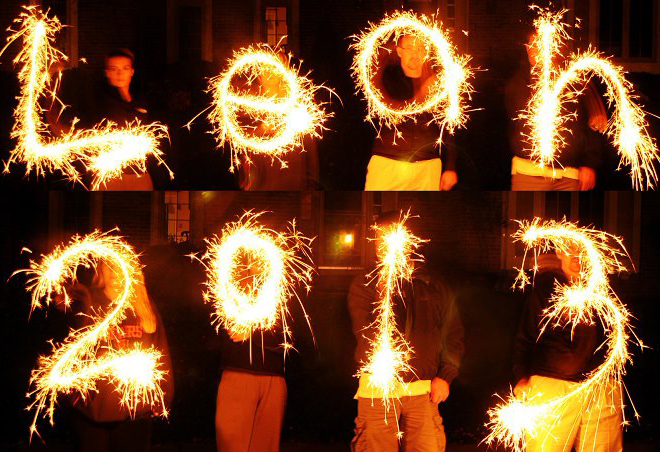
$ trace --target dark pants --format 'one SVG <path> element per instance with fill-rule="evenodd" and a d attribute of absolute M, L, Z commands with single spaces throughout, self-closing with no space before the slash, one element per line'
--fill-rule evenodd
<path fill-rule="evenodd" d="M 76 436 L 76 452 L 144 452 L 149 451 L 150 447 L 152 431 L 152 421 L 150 417 L 114 422 L 95 422 L 73 408 L 72 420 Z"/>
<path fill-rule="evenodd" d="M 351 444 L 351 451 L 356 452 L 444 452 L 446 441 L 442 419 L 438 411 L 438 406 L 430 401 L 428 394 L 417 396 L 407 396 L 397 400 L 392 400 L 392 405 L 387 413 L 380 399 L 358 398 L 358 415 L 355 422 L 355 436 Z M 397 426 L 403 434 L 402 439 L 398 439 Z"/>
<path fill-rule="evenodd" d="M 218 389 L 216 411 L 216 437 L 218 452 L 278 452 L 287 394 L 286 384 L 284 378 L 280 376 L 257 375 L 244 372 L 239 372 L 224 370 Z"/>

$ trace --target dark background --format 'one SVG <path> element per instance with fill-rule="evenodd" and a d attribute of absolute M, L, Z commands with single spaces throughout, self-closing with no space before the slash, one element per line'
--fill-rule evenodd
<path fill-rule="evenodd" d="M 512 341 L 523 303 L 523 293 L 511 291 L 514 273 L 506 263 L 509 231 L 516 229 L 511 219 L 530 218 L 542 199 L 545 218 L 560 218 L 578 208 L 576 220 L 602 229 L 608 223 L 626 238 L 626 245 L 636 261 L 637 272 L 611 277 L 612 287 L 632 312 L 636 332 L 649 348 L 642 353 L 632 345 L 634 360 L 624 380 L 642 418 L 637 423 L 633 418 L 625 434 L 625 450 L 657 451 L 660 392 L 657 385 L 659 336 L 657 327 L 660 286 L 659 244 L 660 198 L 657 194 L 609 193 L 604 194 L 422 193 L 375 194 L 351 193 L 197 193 L 193 198 L 191 234 L 189 242 L 174 244 L 153 235 L 157 228 L 151 215 L 161 193 L 77 193 L 21 191 L 10 195 L 3 191 L 1 209 L 2 265 L 2 300 L 0 304 L 2 352 L 2 450 L 26 449 L 31 415 L 25 411 L 29 376 L 39 354 L 49 353 L 49 339 L 61 340 L 66 334 L 70 318 L 55 310 L 40 310 L 30 315 L 24 275 L 10 276 L 59 242 L 76 232 L 84 235 L 95 227 L 110 231 L 115 226 L 142 255 L 148 290 L 164 319 L 173 360 L 176 391 L 169 421 L 158 421 L 154 436 L 154 450 L 214 450 L 214 413 L 220 361 L 219 342 L 210 321 L 211 307 L 202 302 L 203 269 L 185 255 L 202 249 L 201 239 L 220 232 L 224 224 L 247 209 L 271 211 L 262 217 L 263 223 L 278 230 L 294 217 L 303 233 L 315 237 L 314 263 L 321 264 L 310 294 L 303 298 L 317 342 L 316 347 L 295 303 L 291 303 L 295 347 L 299 352 L 290 354 L 286 370 L 289 393 L 282 450 L 347 450 L 356 412 L 354 346 L 346 305 L 347 288 L 359 268 L 329 269 L 335 232 L 345 227 L 357 234 L 356 249 L 363 245 L 361 229 L 379 211 L 396 208 L 421 216 L 410 220 L 412 231 L 430 241 L 422 250 L 429 268 L 446 280 L 453 289 L 466 331 L 466 352 L 458 379 L 452 384 L 450 398 L 439 407 L 445 421 L 450 451 L 474 450 L 485 435 L 486 410 L 498 400 L 492 394 L 506 392 L 511 381 L 510 356 Z M 46 446 L 36 437 L 30 449 L 69 450 L 69 428 L 66 408 L 57 408 L 54 429 L 42 420 L 38 426 Z M 343 220 L 352 214 L 364 219 L 359 221 Z M 31 248 L 32 254 L 20 253 L 23 247 Z"/>
<path fill-rule="evenodd" d="M 177 176 L 170 182 L 163 168 L 150 167 L 156 189 L 237 189 L 237 179 L 227 171 L 229 150 L 216 150 L 205 116 L 198 118 L 190 131 L 181 127 L 211 103 L 205 91 L 207 79 L 220 73 L 233 50 L 265 39 L 265 7 L 287 6 L 291 52 L 302 61 L 302 73 L 311 71 L 310 79 L 334 89 L 343 102 L 334 101 L 329 108 L 335 114 L 318 145 L 320 180 L 318 188 L 329 190 L 362 190 L 375 129 L 364 121 L 366 104 L 356 92 L 349 70 L 353 54 L 348 51 L 351 36 L 363 30 L 369 21 L 378 22 L 384 14 L 402 7 L 424 13 L 440 12 L 440 18 L 456 26 L 452 37 L 459 50 L 472 56 L 472 67 L 478 68 L 473 81 L 475 89 L 467 128 L 457 132 L 459 189 L 507 190 L 510 185 L 510 154 L 506 129 L 508 118 L 503 106 L 503 89 L 520 61 L 524 60 L 525 24 L 531 20 L 527 0 L 471 0 L 445 1 L 339 0 L 327 1 L 301 0 L 205 1 L 125 0 L 108 2 L 103 0 L 47 0 L 42 3 L 67 24 L 71 3 L 78 6 L 78 54 L 88 62 L 65 72 L 60 96 L 81 116 L 94 104 L 95 88 L 103 82 L 102 69 L 105 54 L 115 47 L 133 48 L 137 57 L 133 91 L 148 100 L 153 118 L 167 123 L 171 134 L 171 146 L 164 144 L 168 163 Z M 639 1 L 639 8 L 632 11 L 629 57 L 622 62 L 648 115 L 650 136 L 660 137 L 660 74 L 629 70 L 627 63 L 652 60 L 659 50 L 653 43 L 658 34 L 658 3 L 651 0 Z M 588 46 L 590 23 L 601 23 L 597 33 L 598 47 L 607 54 L 622 55 L 621 1 L 598 0 L 600 16 L 594 18 L 588 2 L 554 1 L 555 7 L 575 5 L 566 22 L 582 19 L 581 28 L 573 30 L 575 48 L 584 49 Z M 0 146 L 4 160 L 14 145 L 8 138 L 18 88 L 11 61 L 17 49 L 10 47 L 0 60 Z M 628 190 L 632 188 L 625 171 L 615 171 L 619 161 L 615 151 L 602 139 L 604 161 L 598 175 L 598 190 Z M 0 4 L 0 28 L 4 30 L 18 14 L 21 1 L 9 0 Z M 201 25 L 210 16 L 212 49 L 207 60 L 203 60 Z M 31 175 L 29 183 L 57 187 L 68 186 L 55 175 L 39 182 Z M 22 167 L 15 165 L 6 177 L 18 186 L 23 183 Z M 62 47 L 66 44 L 69 31 L 62 31 Z M 447 19 L 452 10 L 456 21 Z"/>

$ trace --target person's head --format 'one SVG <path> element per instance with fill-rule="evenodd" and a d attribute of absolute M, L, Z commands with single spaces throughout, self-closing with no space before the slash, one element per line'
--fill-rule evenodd
<path fill-rule="evenodd" d="M 420 78 L 422 75 L 424 62 L 426 61 L 427 55 L 427 48 L 424 39 L 411 35 L 402 35 L 398 40 L 396 50 L 399 57 L 402 70 L 407 77 L 414 78 Z"/>
<path fill-rule="evenodd" d="M 134 55 L 130 50 L 121 48 L 123 49 L 115 49 L 106 56 L 105 65 L 105 74 L 109 84 L 118 89 L 128 89 L 134 74 L 134 65 L 135 59 Z"/>
<path fill-rule="evenodd" d="M 156 317 L 147 293 L 144 281 L 144 276 L 141 270 L 138 273 L 131 276 L 135 281 L 132 296 L 130 300 L 130 305 L 137 317 L 143 330 L 148 333 L 153 333 L 156 329 Z M 102 289 L 106 297 L 112 301 L 120 297 L 124 292 L 124 279 L 122 274 L 119 269 L 100 260 L 96 267 L 96 272 L 91 284 L 92 287 Z"/>
<path fill-rule="evenodd" d="M 280 73 L 273 68 L 272 69 L 267 66 L 260 74 L 258 78 L 262 93 L 267 96 L 278 96 L 282 94 L 284 80 Z M 285 55 L 281 52 L 277 52 L 278 59 L 286 66 L 288 65 Z"/>
<path fill-rule="evenodd" d="M 557 249 L 555 253 L 560 261 L 562 272 L 570 279 L 575 279 L 579 277 L 582 266 L 579 250 L 577 246 L 573 246 L 563 250 Z"/>

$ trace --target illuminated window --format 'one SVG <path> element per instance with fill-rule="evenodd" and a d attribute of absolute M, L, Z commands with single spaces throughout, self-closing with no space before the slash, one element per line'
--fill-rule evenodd
<path fill-rule="evenodd" d="M 352 192 L 330 192 L 323 195 L 322 222 L 320 226 L 319 242 L 321 246 L 320 267 L 326 270 L 350 270 L 360 268 L 364 263 L 365 239 L 365 213 L 363 195 Z"/>
<path fill-rule="evenodd" d="M 178 192 L 174 191 L 167 191 L 165 194 L 166 218 L 167 224 L 167 236 L 169 242 L 178 243 L 189 241 L 190 229 L 190 199 L 189 192 L 185 191 Z"/>
<path fill-rule="evenodd" d="M 288 42 L 287 9 L 288 8 L 280 6 L 274 6 L 272 7 L 266 7 L 266 12 L 265 16 L 266 22 L 266 30 L 267 44 L 271 46 L 275 46 L 278 44 L 286 49 Z"/>

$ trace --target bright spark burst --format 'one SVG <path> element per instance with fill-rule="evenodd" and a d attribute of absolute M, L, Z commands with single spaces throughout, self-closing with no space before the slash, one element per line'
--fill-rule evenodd
<path fill-rule="evenodd" d="M 526 445 L 526 438 L 549 432 L 570 401 L 580 400 L 584 412 L 604 409 L 597 403 L 604 391 L 611 390 L 607 395 L 613 403 L 623 407 L 623 378 L 626 364 L 632 360 L 628 347 L 631 335 L 641 344 L 634 334 L 629 323 L 630 314 L 609 285 L 608 275 L 627 270 L 619 259 L 627 254 L 620 238 L 598 230 L 580 227 L 567 221 L 543 221 L 537 218 L 531 222 L 519 222 L 520 228 L 513 238 L 525 244 L 526 248 L 523 263 L 529 250 L 534 249 L 534 274 L 538 269 L 536 259 L 539 254 L 555 249 L 565 254 L 578 255 L 582 263 L 578 279 L 567 285 L 557 285 L 541 324 L 541 335 L 548 326 L 575 326 L 581 323 L 593 324 L 599 320 L 604 326 L 606 337 L 604 346 L 607 353 L 604 362 L 567 394 L 543 403 L 524 396 L 519 399 L 512 393 L 499 405 L 489 411 L 489 434 L 484 441 L 489 444 L 499 443 L 510 449 L 524 452 Z M 532 282 L 522 267 L 517 276 L 515 286 L 520 289 Z M 619 400 L 613 400 L 617 392 L 621 395 Z"/>
<path fill-rule="evenodd" d="M 206 240 L 207 250 L 201 258 L 190 256 L 202 263 L 207 270 L 208 280 L 205 284 L 208 289 L 204 294 L 205 301 L 214 305 L 213 322 L 218 330 L 222 326 L 231 336 L 248 337 L 255 331 L 269 330 L 281 323 L 283 335 L 283 347 L 286 352 L 291 348 L 291 333 L 287 320 L 289 312 L 287 302 L 295 297 L 299 302 L 311 332 L 310 320 L 296 291 L 296 286 L 301 285 L 309 292 L 314 271 L 310 246 L 312 241 L 296 229 L 294 220 L 286 233 L 280 233 L 259 224 L 258 219 L 265 212 L 255 213 L 248 211 L 235 222 L 227 224 L 220 237 L 215 236 Z"/>
<path fill-rule="evenodd" d="M 155 348 L 116 349 L 113 345 L 113 339 L 128 310 L 133 310 L 132 303 L 140 283 L 141 266 L 133 249 L 120 237 L 97 231 L 84 237 L 75 236 L 66 247 L 59 246 L 50 254 L 42 257 L 41 262 L 30 261 L 30 268 L 15 273 L 25 273 L 30 277 L 26 287 L 31 293 L 31 304 L 32 310 L 49 306 L 55 294 L 63 295 L 65 306 L 72 302 L 66 288 L 76 280 L 76 272 L 79 267 L 92 268 L 102 262 L 114 271 L 120 278 L 121 288 L 116 299 L 105 309 L 96 308 L 90 316 L 91 325 L 70 332 L 67 338 L 55 348 L 51 355 L 39 357 L 37 368 L 32 372 L 28 397 L 32 400 L 27 409 L 35 412 L 29 436 L 37 432 L 36 424 L 40 415 L 44 410 L 52 426 L 56 400 L 59 393 L 70 394 L 76 392 L 84 399 L 97 389 L 96 382 L 101 379 L 106 379 L 113 383 L 121 397 L 121 405 L 127 407 L 130 413 L 135 413 L 138 405 L 148 405 L 161 408 L 163 417 L 167 415 L 163 392 L 159 385 L 166 372 L 160 369 L 162 354 Z"/>
<path fill-rule="evenodd" d="M 563 62 L 562 48 L 566 40 L 570 39 L 562 19 L 566 9 L 556 13 L 546 10 L 540 10 L 539 16 L 535 21 L 536 35 L 532 44 L 539 52 L 532 72 L 533 94 L 526 109 L 518 118 L 526 121 L 530 129 L 524 137 L 530 146 L 530 157 L 542 167 L 558 164 L 557 156 L 565 145 L 564 135 L 570 132 L 565 125 L 567 119 L 574 115 L 568 111 L 567 105 L 574 104 L 591 77 L 596 74 L 607 86 L 606 97 L 609 105 L 615 107 L 605 132 L 620 156 L 619 168 L 629 166 L 633 189 L 653 188 L 658 181 L 655 164 L 659 159 L 657 146 L 654 138 L 649 135 L 643 110 L 635 102 L 636 97 L 632 92 L 632 84 L 626 80 L 623 69 L 592 48 L 584 52 L 570 55 L 562 69 L 552 62 L 559 56 Z"/>
<path fill-rule="evenodd" d="M 213 100 L 208 117 L 213 129 L 213 133 L 219 146 L 229 143 L 231 150 L 231 172 L 241 165 L 241 155 L 250 164 L 250 154 L 261 154 L 279 161 L 282 168 L 286 168 L 285 154 L 297 150 L 303 150 L 303 140 L 305 136 L 320 137 L 326 120 L 331 116 L 314 99 L 319 89 L 327 89 L 330 94 L 335 93 L 324 86 L 316 86 L 291 63 L 291 55 L 281 56 L 265 44 L 247 47 L 235 52 L 226 71 L 210 80 L 209 87 Z M 259 94 L 254 93 L 259 77 L 279 78 L 280 92 L 270 92 L 264 88 Z M 236 89 L 237 82 L 245 78 L 248 82 L 243 89 Z"/>
<path fill-rule="evenodd" d="M 53 83 L 50 71 L 53 66 L 67 59 L 66 55 L 54 47 L 56 36 L 63 27 L 56 17 L 50 18 L 34 5 L 26 8 L 14 22 L 17 30 L 9 29 L 8 44 L 1 50 L 0 54 L 13 42 L 22 37 L 22 47 L 13 63 L 21 66 L 18 76 L 21 89 L 14 115 L 15 120 L 10 137 L 17 139 L 17 144 L 5 166 L 4 172 L 8 172 L 12 162 L 25 163 L 27 175 L 34 170 L 37 176 L 50 172 L 60 172 L 72 182 L 82 183 L 82 175 L 74 163 L 78 160 L 92 175 L 91 189 L 95 190 L 106 184 L 109 179 L 120 177 L 127 169 L 141 174 L 146 172 L 146 159 L 151 155 L 167 168 L 162 158 L 163 153 L 158 149 L 159 141 L 168 137 L 167 127 L 159 123 L 141 124 L 138 120 L 121 127 L 107 120 L 90 129 L 81 130 L 74 128 L 78 120 L 74 119 L 70 130 L 55 138 L 42 120 L 43 110 L 38 100 L 49 95 L 51 105 L 59 101 L 54 90 L 49 90 Z"/>
<path fill-rule="evenodd" d="M 376 284 L 378 295 L 376 310 L 376 319 L 370 327 L 376 331 L 376 336 L 371 342 L 369 356 L 358 372 L 358 375 L 367 375 L 369 384 L 380 393 L 384 406 L 389 407 L 390 401 L 397 388 L 404 384 L 402 374 L 407 371 L 412 371 L 408 364 L 412 351 L 410 346 L 396 327 L 396 322 L 393 306 L 395 296 L 400 293 L 401 282 L 411 280 L 414 269 L 414 262 L 422 261 L 423 257 L 416 252 L 425 241 L 412 234 L 405 225 L 410 213 L 403 214 L 398 222 L 381 227 L 377 225 L 373 227 L 378 237 L 378 266 L 370 276 Z"/>
<path fill-rule="evenodd" d="M 442 129 L 446 128 L 452 134 L 456 128 L 463 127 L 467 121 L 466 104 L 473 89 L 469 81 L 473 71 L 468 67 L 469 57 L 459 55 L 450 40 L 449 34 L 436 21 L 435 17 L 429 17 L 406 11 L 399 11 L 385 17 L 379 24 L 370 24 L 367 30 L 353 37 L 354 41 L 351 48 L 355 53 L 351 69 L 354 80 L 367 101 L 368 111 L 366 120 L 373 124 L 375 119 L 379 119 L 380 124 L 396 130 L 396 126 L 406 120 L 413 119 L 423 113 L 430 113 Z M 401 36 L 412 35 L 424 41 L 433 69 L 441 68 L 440 74 L 429 86 L 427 95 L 423 102 L 412 101 L 398 109 L 388 104 L 379 88 L 372 83 L 377 71 L 380 51 L 394 38 L 395 43 Z"/>

